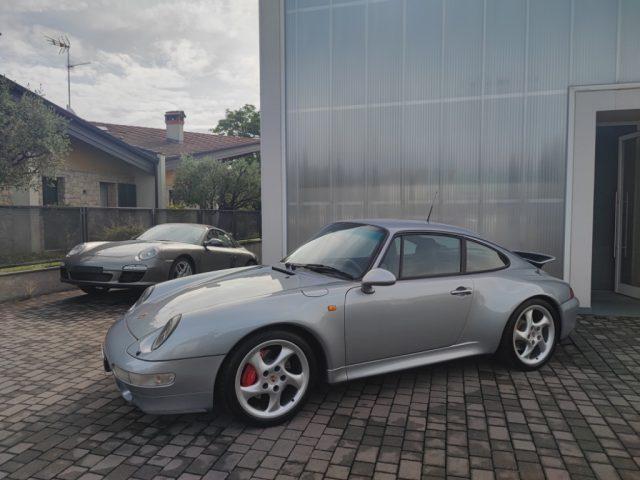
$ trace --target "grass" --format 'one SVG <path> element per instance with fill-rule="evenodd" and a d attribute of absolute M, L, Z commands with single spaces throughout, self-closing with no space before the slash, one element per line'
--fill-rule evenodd
<path fill-rule="evenodd" d="M 61 265 L 61 261 L 51 261 L 47 262 L 29 264 L 7 267 L 0 267 L 0 274 L 5 273 L 13 273 L 23 271 L 42 269 L 52 267 L 56 267 Z"/>

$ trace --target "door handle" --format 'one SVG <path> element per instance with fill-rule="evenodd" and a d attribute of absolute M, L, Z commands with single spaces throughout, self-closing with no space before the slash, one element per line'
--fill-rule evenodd
<path fill-rule="evenodd" d="M 461 286 L 450 292 L 451 295 L 460 296 L 472 295 L 473 291 L 471 288 L 463 287 L 465 286 Z"/>

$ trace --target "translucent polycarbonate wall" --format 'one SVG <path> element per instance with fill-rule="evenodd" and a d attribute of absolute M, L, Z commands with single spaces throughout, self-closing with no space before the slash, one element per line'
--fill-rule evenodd
<path fill-rule="evenodd" d="M 640 81 L 640 0 L 285 0 L 286 169 L 288 246 L 290 251 L 328 221 L 361 217 L 425 218 L 436 191 L 440 193 L 431 219 L 471 228 L 508 247 L 546 252 L 559 257 L 551 271 L 561 273 L 563 244 L 568 86 Z"/>

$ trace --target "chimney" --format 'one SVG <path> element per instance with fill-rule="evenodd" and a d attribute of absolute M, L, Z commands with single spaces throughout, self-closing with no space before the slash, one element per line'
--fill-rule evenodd
<path fill-rule="evenodd" d="M 166 133 L 166 139 L 171 142 L 183 143 L 184 137 L 183 130 L 185 115 L 184 111 L 169 111 L 165 113 Z"/>

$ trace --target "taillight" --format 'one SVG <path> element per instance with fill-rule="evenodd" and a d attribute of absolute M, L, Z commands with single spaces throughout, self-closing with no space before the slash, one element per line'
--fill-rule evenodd
<path fill-rule="evenodd" d="M 575 296 L 573 289 L 570 286 L 569 296 L 569 300 L 573 299 Z"/>

